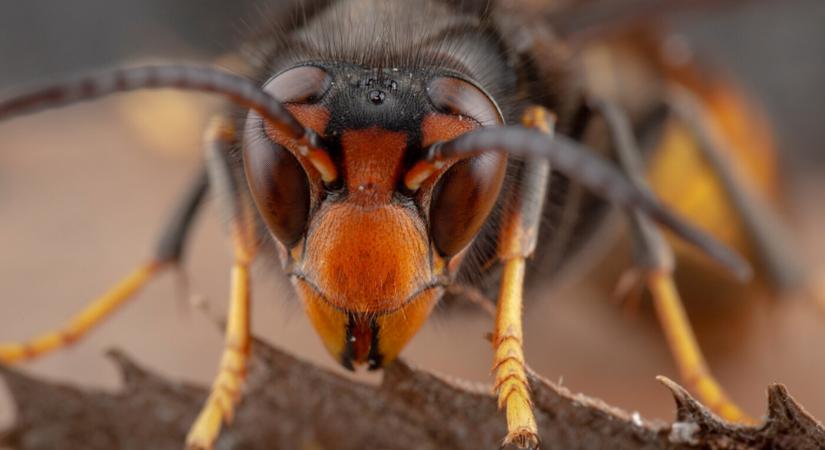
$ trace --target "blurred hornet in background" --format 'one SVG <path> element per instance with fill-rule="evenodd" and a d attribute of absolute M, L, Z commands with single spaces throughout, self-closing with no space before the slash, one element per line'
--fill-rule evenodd
<path fill-rule="evenodd" d="M 783 290 L 800 281 L 769 204 L 776 193 L 773 153 L 767 128 L 730 84 L 698 68 L 683 47 L 647 24 L 657 10 L 695 4 L 687 1 L 501 3 L 467 0 L 342 0 L 286 5 L 273 28 L 256 34 L 246 45 L 244 76 L 206 67 L 170 65 L 121 69 L 37 89 L 0 101 L 0 119 L 137 89 L 176 89 L 212 93 L 228 98 L 232 106 L 210 123 L 205 140 L 205 167 L 181 201 L 159 241 L 156 255 L 58 330 L 23 343 L 0 345 L 0 362 L 11 363 L 34 358 L 72 343 L 94 328 L 161 271 L 180 264 L 186 235 L 209 188 L 223 204 L 234 251 L 225 351 L 212 390 L 186 441 L 190 448 L 211 448 L 240 397 L 250 350 L 249 267 L 257 257 L 276 252 L 310 319 L 330 354 L 348 369 L 361 365 L 377 370 L 396 358 L 448 290 L 466 285 L 495 297 L 494 359 L 495 389 L 509 429 L 504 441 L 526 448 L 539 446 L 522 349 L 522 296 L 527 260 L 534 257 L 544 277 L 561 271 L 604 231 L 609 211 L 623 211 L 634 246 L 634 265 L 620 281 L 620 290 L 643 288 L 650 293 L 684 381 L 711 409 L 732 422 L 750 420 L 728 399 L 707 368 L 681 304 L 673 277 L 675 256 L 659 229 L 670 230 L 679 254 L 715 262 L 741 282 L 752 278 L 751 260 L 761 279 Z"/>

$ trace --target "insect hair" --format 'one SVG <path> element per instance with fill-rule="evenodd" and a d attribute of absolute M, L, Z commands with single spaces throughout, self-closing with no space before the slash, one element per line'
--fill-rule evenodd
<path fill-rule="evenodd" d="M 514 103 L 513 94 L 516 82 L 504 65 L 490 63 L 507 57 L 507 47 L 493 24 L 483 16 L 469 13 L 446 1 L 430 0 L 419 2 L 411 2 L 400 0 L 342 0 L 319 10 L 315 8 L 300 9 L 291 16 L 292 22 L 281 20 L 269 22 L 256 32 L 243 51 L 253 67 L 254 76 L 262 83 L 267 79 L 292 66 L 309 62 L 346 62 L 377 71 L 395 68 L 413 70 L 426 74 L 427 70 L 451 69 L 463 73 L 475 81 L 500 103 L 503 112 L 511 111 Z"/>

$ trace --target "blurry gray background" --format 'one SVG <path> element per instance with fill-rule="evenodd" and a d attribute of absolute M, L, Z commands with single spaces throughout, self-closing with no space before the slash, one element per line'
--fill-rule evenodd
<path fill-rule="evenodd" d="M 168 93 L 133 94 L 0 123 L 0 341 L 17 340 L 56 326 L 150 254 L 155 235 L 176 197 L 198 165 L 200 132 L 212 106 L 197 95 Z M 672 19 L 700 54 L 730 69 L 765 107 L 777 128 L 780 150 L 790 159 L 786 178 L 796 195 L 790 206 L 796 234 L 807 254 L 825 265 L 822 201 L 825 130 L 825 0 L 764 0 L 738 9 L 685 14 Z M 205 61 L 234 49 L 264 0 L 223 1 L 119 0 L 0 0 L 0 96 L 18 86 L 145 58 Z M 628 319 L 617 306 L 585 285 L 532 303 L 525 321 L 527 361 L 540 373 L 571 388 L 648 417 L 672 418 L 672 402 L 653 376 L 661 374 L 677 378 L 666 344 L 647 309 Z M 752 415 L 759 416 L 765 409 L 764 388 L 771 382 L 784 382 L 820 420 L 825 417 L 821 380 L 825 373 L 825 314 L 811 302 L 767 300 L 736 312 L 743 322 L 725 314 L 697 321 L 698 338 L 723 385 Z M 120 346 L 149 367 L 174 377 L 208 383 L 215 371 L 221 347 L 221 335 L 207 318 L 177 302 L 174 279 L 166 274 L 142 292 L 126 309 L 69 351 L 51 355 L 25 366 L 25 370 L 63 381 L 111 388 L 119 384 L 113 367 L 101 357 L 102 349 Z M 480 315 L 434 316 L 402 355 L 410 361 L 437 371 L 489 383 L 490 346 L 482 337 L 490 328 L 489 320 Z M 254 333 L 303 357 L 337 370 L 297 305 L 282 293 L 288 292 L 266 266 L 256 271 Z M 226 307 L 229 255 L 218 216 L 210 204 L 195 230 L 186 267 L 195 293 L 204 294 L 216 312 Z M 0 386 L 0 428 L 12 417 L 12 410 Z"/>

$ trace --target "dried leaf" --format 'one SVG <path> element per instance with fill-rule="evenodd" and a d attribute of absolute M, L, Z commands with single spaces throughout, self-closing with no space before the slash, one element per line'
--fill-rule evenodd
<path fill-rule="evenodd" d="M 233 425 L 223 432 L 216 449 L 467 449 L 497 449 L 505 432 L 504 419 L 487 387 L 438 376 L 398 362 L 387 368 L 379 387 L 358 383 L 297 359 L 257 340 L 244 399 Z M 17 422 L 12 429 L 0 434 L 0 444 L 19 450 L 66 448 L 102 449 L 180 449 L 188 428 L 207 394 L 204 388 L 167 380 L 141 368 L 124 354 L 111 351 L 110 356 L 120 368 L 125 387 L 119 392 L 111 393 L 47 383 L 11 369 L 0 368 L 19 409 Z M 647 421 L 588 397 L 573 393 L 530 373 L 543 449 L 639 449 L 726 448 L 804 449 L 825 448 L 825 430 L 798 405 L 780 385 L 769 388 L 768 422 L 759 427 L 736 426 L 721 421 L 672 381 L 661 379 L 673 392 L 677 405 L 677 422 L 670 424 Z"/>

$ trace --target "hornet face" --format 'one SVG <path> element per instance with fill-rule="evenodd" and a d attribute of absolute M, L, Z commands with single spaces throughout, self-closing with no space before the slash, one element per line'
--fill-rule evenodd
<path fill-rule="evenodd" d="M 506 169 L 506 156 L 492 153 L 446 164 L 413 191 L 405 187 L 404 178 L 430 144 L 451 139 L 480 126 L 501 124 L 499 109 L 482 89 L 455 72 L 365 68 L 347 63 L 302 64 L 282 71 L 267 83 L 265 89 L 285 104 L 292 114 L 321 137 L 326 154 L 312 155 L 277 130 L 267 127 L 254 111 L 247 116 L 243 148 L 244 165 L 252 197 L 269 231 L 279 241 L 286 269 L 310 319 L 329 352 L 348 369 L 363 364 L 374 370 L 395 358 L 428 317 L 460 263 L 465 250 L 483 225 L 499 194 Z"/>

